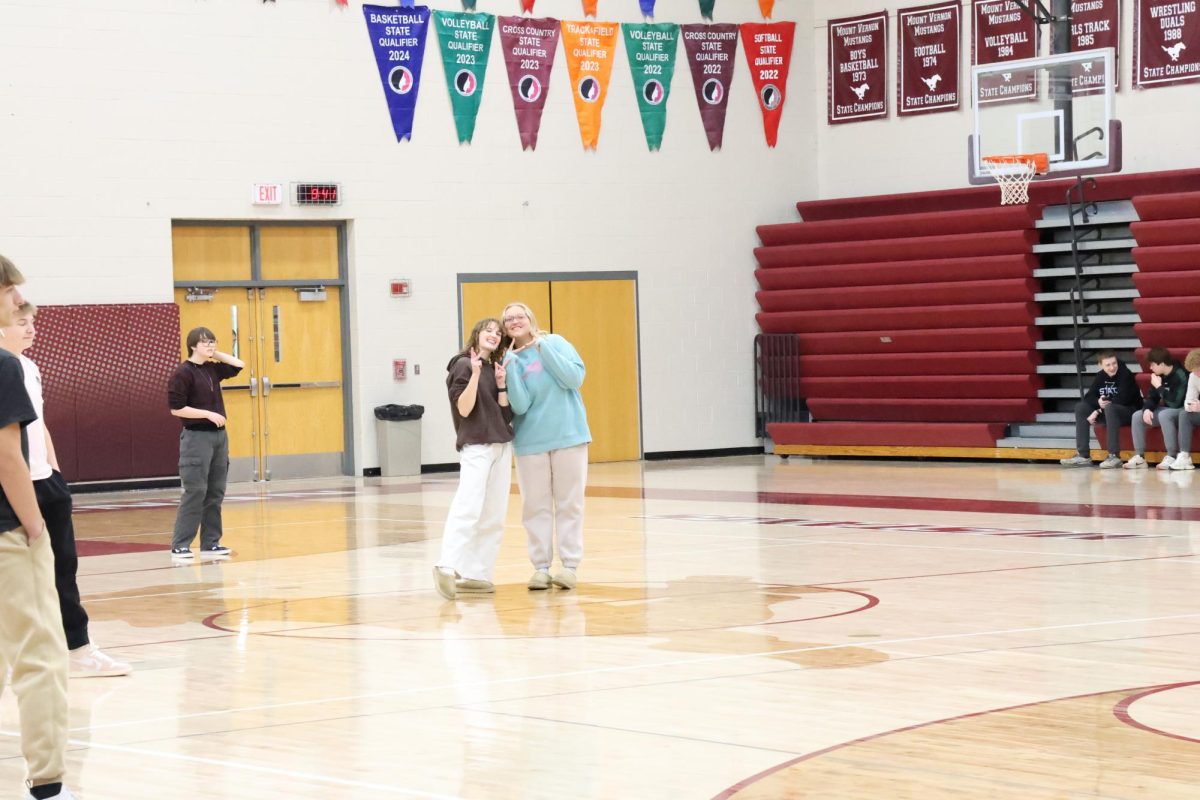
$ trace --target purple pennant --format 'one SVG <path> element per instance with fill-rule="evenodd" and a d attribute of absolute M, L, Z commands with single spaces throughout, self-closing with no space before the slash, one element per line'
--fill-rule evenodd
<path fill-rule="evenodd" d="M 559 21 L 552 18 L 506 17 L 500 16 L 496 21 L 500 36 L 501 46 L 509 80 L 520 137 L 523 149 L 536 149 L 542 114 L 546 101 L 560 30 Z"/>
<path fill-rule="evenodd" d="M 681 26 L 681 32 L 689 64 L 701 117 L 711 150 L 721 149 L 728 102 L 728 94 L 731 84 L 738 44 L 738 24 L 687 24 Z"/>
<path fill-rule="evenodd" d="M 651 19 L 654 17 L 654 12 L 656 0 L 639 0 L 640 8 L 644 17 Z"/>

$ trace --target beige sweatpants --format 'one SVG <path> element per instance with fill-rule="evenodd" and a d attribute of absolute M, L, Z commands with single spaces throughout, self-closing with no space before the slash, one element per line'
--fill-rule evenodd
<path fill-rule="evenodd" d="M 22 752 L 26 760 L 30 785 L 35 786 L 62 781 L 65 771 L 68 717 L 67 685 L 68 677 L 68 655 L 55 585 L 52 552 L 47 534 L 43 534 L 30 546 L 23 528 L 0 533 L 0 680 L 11 667 L 13 689 L 17 698 L 20 720 Z"/>
<path fill-rule="evenodd" d="M 560 561 L 564 567 L 575 569 L 583 558 L 583 511 L 588 462 L 588 445 L 582 445 L 531 455 L 516 456 L 518 481 L 523 505 L 522 519 L 527 532 L 529 557 L 535 569 L 549 569 L 556 544 Z"/>

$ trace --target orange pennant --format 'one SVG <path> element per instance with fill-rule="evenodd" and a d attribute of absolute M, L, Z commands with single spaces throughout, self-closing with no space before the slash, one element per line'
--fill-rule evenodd
<path fill-rule="evenodd" d="M 585 149 L 596 149 L 601 127 L 601 112 L 606 99 L 620 26 L 613 22 L 565 21 L 561 22 L 563 44 L 582 141 Z"/>
<path fill-rule="evenodd" d="M 771 19 L 775 0 L 759 0 L 760 11 L 764 19 Z"/>
<path fill-rule="evenodd" d="M 597 14 L 597 6 L 598 0 L 582 0 L 583 12 L 585 17 L 595 18 Z"/>

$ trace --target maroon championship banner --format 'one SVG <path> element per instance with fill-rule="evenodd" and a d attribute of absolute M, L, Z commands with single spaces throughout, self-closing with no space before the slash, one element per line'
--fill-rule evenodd
<path fill-rule="evenodd" d="M 1135 0 L 1134 25 L 1134 86 L 1140 89 L 1200 80 L 1200 14 L 1196 0 L 1185 0 L 1181 2 L 1164 2 L 1160 0 Z"/>
<path fill-rule="evenodd" d="M 1072 52 L 1076 52 L 1110 47 L 1119 53 L 1120 38 L 1119 34 L 1121 9 L 1120 0 L 1072 0 L 1071 46 Z M 1104 90 L 1104 76 L 1102 71 L 1093 72 L 1093 65 L 1088 63 L 1072 67 L 1072 90 L 1077 95 L 1093 94 Z M 1120 87 L 1119 55 L 1114 70 L 1114 91 Z"/>
<path fill-rule="evenodd" d="M 738 25 L 729 23 L 718 24 L 685 24 L 680 27 L 702 121 L 711 150 L 721 149 L 729 95 L 738 45 Z"/>
<path fill-rule="evenodd" d="M 954 0 L 915 8 L 901 9 L 897 12 L 898 40 L 898 75 L 897 112 L 902 116 L 930 113 L 957 109 L 960 105 L 959 74 L 961 30 L 961 4 Z"/>
<path fill-rule="evenodd" d="M 742 23 L 740 30 L 744 49 L 764 120 L 764 130 L 768 147 L 776 146 L 781 115 L 786 96 L 786 87 L 790 66 L 796 23 L 789 21 L 773 23 Z"/>
<path fill-rule="evenodd" d="M 977 65 L 998 63 L 1036 57 L 1038 53 L 1037 44 L 1038 25 L 1035 19 L 1012 0 L 973 0 L 973 63 Z M 1020 71 L 985 77 L 980 81 L 978 103 L 983 104 L 1035 98 L 1038 92 L 1034 71 Z"/>
<path fill-rule="evenodd" d="M 506 17 L 500 16 L 497 20 L 503 54 L 508 75 L 519 132 L 523 149 L 535 150 L 542 115 L 546 100 L 560 29 L 558 20 L 550 18 L 537 19 L 517 16 Z"/>
<path fill-rule="evenodd" d="M 830 19 L 828 23 L 829 70 L 828 75 L 828 124 L 837 124 L 887 116 L 886 91 L 886 45 L 887 11 L 852 18 Z"/>

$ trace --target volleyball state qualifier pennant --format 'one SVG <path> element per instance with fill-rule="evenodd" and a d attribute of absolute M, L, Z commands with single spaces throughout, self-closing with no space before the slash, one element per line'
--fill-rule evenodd
<path fill-rule="evenodd" d="M 561 21 L 563 43 L 582 142 L 585 149 L 596 149 L 601 125 L 601 113 L 606 97 L 620 25 L 611 22 Z"/>
<path fill-rule="evenodd" d="M 679 26 L 671 23 L 647 24 L 634 24 L 626 23 L 622 27 L 640 113 L 648 147 L 653 152 L 660 148 L 666 120 L 666 110 L 675 64 Z"/>
<path fill-rule="evenodd" d="M 535 19 L 517 16 L 498 18 L 499 34 L 513 100 L 517 123 L 523 149 L 535 149 L 543 111 L 545 105 L 559 37 L 559 21 L 552 18 Z"/>
<path fill-rule="evenodd" d="M 363 10 L 397 141 L 410 139 L 419 86 L 430 12 L 429 7 L 419 6 L 403 8 L 364 5 Z"/>
<path fill-rule="evenodd" d="M 736 56 L 738 40 L 738 27 L 735 23 L 720 24 L 689 24 L 680 26 L 702 121 L 711 150 L 722 148 L 724 126 L 728 104 L 728 97 Z"/>
<path fill-rule="evenodd" d="M 745 52 L 763 116 L 765 136 L 769 147 L 775 147 L 781 114 L 786 97 L 786 87 L 796 24 L 791 21 L 774 23 L 743 23 L 740 30 Z"/>
<path fill-rule="evenodd" d="M 492 14 L 436 11 L 433 15 L 435 29 L 439 41 L 459 144 L 471 141 L 482 96 L 495 18 Z"/>

